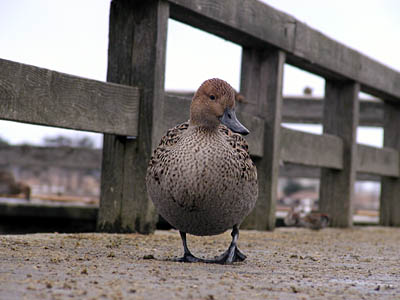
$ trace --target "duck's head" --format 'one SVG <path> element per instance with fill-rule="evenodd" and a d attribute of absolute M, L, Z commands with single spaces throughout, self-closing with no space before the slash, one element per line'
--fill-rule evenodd
<path fill-rule="evenodd" d="M 212 130 L 218 128 L 219 124 L 221 123 L 225 125 L 234 132 L 244 135 L 248 134 L 249 130 L 238 121 L 235 111 L 235 90 L 226 82 L 220 79 L 214 78 L 201 83 L 202 84 L 196 92 L 193 98 L 190 111 L 190 123 L 191 125 L 203 127 Z"/>

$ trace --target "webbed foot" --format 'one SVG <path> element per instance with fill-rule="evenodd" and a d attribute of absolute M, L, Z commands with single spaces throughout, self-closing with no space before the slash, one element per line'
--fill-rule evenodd
<path fill-rule="evenodd" d="M 205 262 L 205 260 L 201 259 L 196 257 L 190 253 L 189 254 L 185 253 L 184 256 L 173 260 L 173 261 L 178 262 L 185 262 L 190 263 L 201 262 Z"/>
<path fill-rule="evenodd" d="M 178 262 L 186 262 L 190 263 L 199 262 L 204 262 L 204 260 L 196 257 L 191 253 L 187 245 L 186 234 L 185 232 L 180 231 L 180 234 L 182 241 L 184 249 L 184 253 L 183 257 L 175 259 L 173 259 L 173 261 Z"/>
<path fill-rule="evenodd" d="M 184 256 L 173 261 L 180 262 L 191 262 L 189 263 L 198 262 L 208 263 L 225 264 L 231 264 L 235 262 L 240 262 L 245 261 L 246 257 L 239 249 L 237 245 L 237 241 L 239 236 L 239 230 L 236 224 L 233 228 L 231 235 L 232 237 L 232 241 L 228 249 L 223 253 L 219 256 L 214 259 L 209 260 L 207 259 L 201 259 L 194 256 L 187 247 L 186 234 L 187 233 L 181 232 L 180 233 L 183 244 L 184 250 Z"/>
<path fill-rule="evenodd" d="M 236 245 L 231 244 L 227 250 L 224 253 L 217 257 L 213 260 L 206 260 L 205 262 L 209 263 L 226 264 L 231 264 L 235 262 L 240 262 L 244 261 L 247 257 L 242 253 Z"/>

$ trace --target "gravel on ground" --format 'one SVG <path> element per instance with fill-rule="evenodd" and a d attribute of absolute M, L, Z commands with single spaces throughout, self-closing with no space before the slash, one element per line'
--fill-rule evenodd
<path fill-rule="evenodd" d="M 177 230 L 157 231 L 153 235 L 92 233 L 86 234 L 57 234 L 0 235 L 0 299 L 215 299 L 400 299 L 400 228 L 368 227 L 357 227 L 352 229 L 337 229 L 329 228 L 319 231 L 291 228 L 279 228 L 272 232 L 240 231 L 239 246 L 248 257 L 246 261 L 229 265 L 172 262 L 172 259 L 182 255 L 181 241 Z M 224 235 L 208 237 L 188 236 L 189 247 L 196 256 L 211 258 L 223 252 L 230 243 L 230 235 L 227 231 Z"/>

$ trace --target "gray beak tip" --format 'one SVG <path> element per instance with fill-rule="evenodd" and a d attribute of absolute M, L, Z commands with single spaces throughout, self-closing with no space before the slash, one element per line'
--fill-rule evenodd
<path fill-rule="evenodd" d="M 251 132 L 246 128 L 245 127 L 246 130 L 242 132 L 239 132 L 240 134 L 245 135 L 247 135 Z"/>
<path fill-rule="evenodd" d="M 249 134 L 249 130 L 244 126 L 237 120 L 236 115 L 234 109 L 226 109 L 224 113 L 224 114 L 220 120 L 222 124 L 226 125 L 229 129 L 236 133 L 240 134 L 245 135 Z"/>

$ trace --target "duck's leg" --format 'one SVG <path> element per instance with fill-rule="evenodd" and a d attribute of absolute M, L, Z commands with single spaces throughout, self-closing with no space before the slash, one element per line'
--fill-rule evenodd
<path fill-rule="evenodd" d="M 180 234 L 182 241 L 184 249 L 184 256 L 175 260 L 175 261 L 182 262 L 204 262 L 204 260 L 196 257 L 191 253 L 187 245 L 186 234 L 185 232 L 180 231 Z"/>
<path fill-rule="evenodd" d="M 238 262 L 243 261 L 246 259 L 246 255 L 243 254 L 239 249 L 237 245 L 237 241 L 239 236 L 239 230 L 237 225 L 234 225 L 233 228 L 231 235 L 232 237 L 232 241 L 228 249 L 222 254 L 215 259 L 213 260 L 208 260 L 205 262 L 211 263 L 226 264 L 230 264 L 234 262 Z"/>

